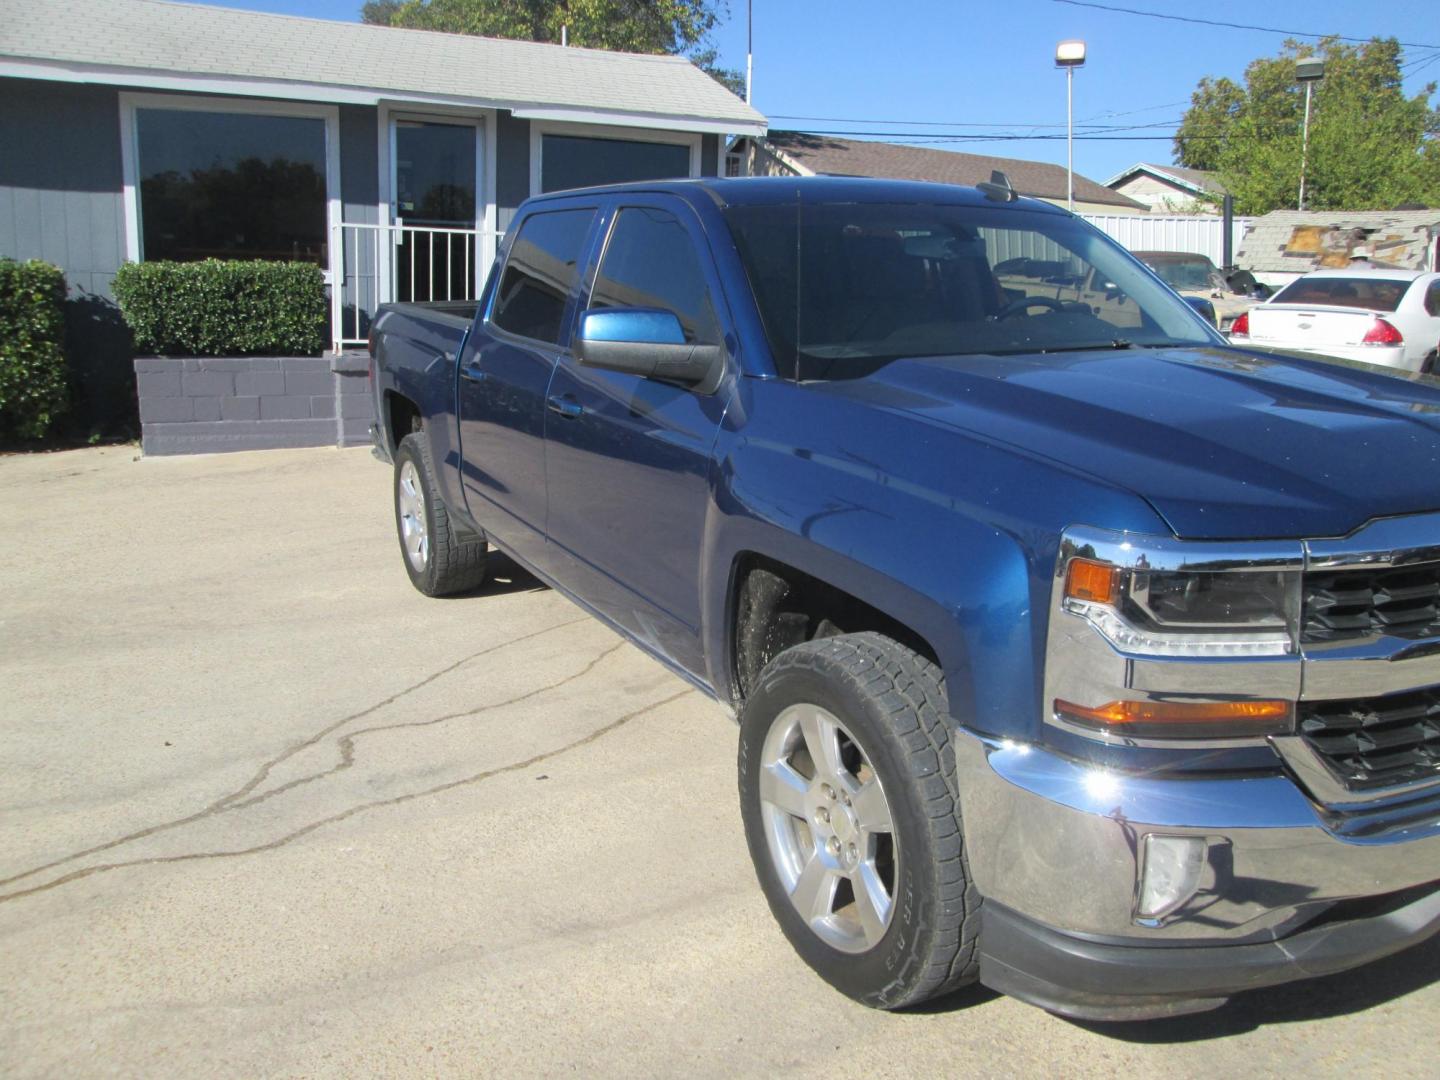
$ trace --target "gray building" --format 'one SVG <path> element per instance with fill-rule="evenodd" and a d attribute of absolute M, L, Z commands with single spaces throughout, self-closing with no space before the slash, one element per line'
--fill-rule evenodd
<path fill-rule="evenodd" d="M 109 286 L 124 260 L 252 257 L 312 260 L 331 285 L 335 350 L 363 342 L 376 304 L 391 299 L 473 298 L 516 206 L 534 193 L 622 180 L 717 174 L 724 135 L 764 133 L 765 118 L 683 58 L 619 53 L 272 15 L 159 0 L 0 0 L 0 256 L 44 259 L 64 269 L 82 322 L 101 336 L 114 319 Z"/>

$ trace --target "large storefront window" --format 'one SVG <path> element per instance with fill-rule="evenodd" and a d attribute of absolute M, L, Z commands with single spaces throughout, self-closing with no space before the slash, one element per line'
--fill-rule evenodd
<path fill-rule="evenodd" d="M 541 180 L 544 192 L 624 182 L 689 177 L 691 169 L 691 149 L 689 145 L 563 135 L 545 134 L 542 138 Z"/>
<path fill-rule="evenodd" d="M 136 110 L 140 215 L 144 259 L 190 261 L 213 257 L 297 260 L 326 265 L 326 240 L 325 123 L 323 119 L 258 114 L 141 108 Z"/>

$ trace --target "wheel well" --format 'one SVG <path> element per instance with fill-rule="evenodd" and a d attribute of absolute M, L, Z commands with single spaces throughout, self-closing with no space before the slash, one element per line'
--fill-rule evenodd
<path fill-rule="evenodd" d="M 392 391 L 386 394 L 386 419 L 391 449 L 397 448 L 404 437 L 422 429 L 423 423 L 419 409 L 412 401 Z"/>
<path fill-rule="evenodd" d="M 867 631 L 883 634 L 937 664 L 938 656 L 925 638 L 906 625 L 852 595 L 802 571 L 763 556 L 747 554 L 736 566 L 732 609 L 732 649 L 734 685 L 738 699 L 746 696 L 767 664 L 786 649 L 814 639 Z"/>

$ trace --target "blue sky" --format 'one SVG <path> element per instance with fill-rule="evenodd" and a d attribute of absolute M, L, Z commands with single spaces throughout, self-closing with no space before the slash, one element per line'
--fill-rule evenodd
<path fill-rule="evenodd" d="M 1177 123 L 1198 80 L 1204 75 L 1241 77 L 1249 60 L 1278 53 L 1284 35 L 1166 21 L 1046 0 L 894 0 L 887 4 L 849 0 L 754 0 L 755 106 L 771 118 L 772 126 L 834 131 L 896 131 L 919 135 L 893 140 L 920 143 L 937 123 L 932 140 L 943 140 L 961 126 L 965 134 L 1060 135 L 1045 141 L 925 141 L 939 148 L 1064 163 L 1065 79 L 1052 65 L 1055 42 L 1072 36 L 1086 39 L 1090 58 L 1075 80 L 1077 135 L 1082 123 L 1162 126 L 1107 134 L 1134 136 L 1168 131 Z M 1395 37 L 1435 48 L 1410 48 L 1409 93 L 1440 77 L 1440 25 L 1435 0 L 1271 0 L 1210 0 L 1203 5 L 1175 0 L 1095 0 L 1115 6 L 1316 33 Z M 1169 162 L 1171 144 L 1164 138 L 1151 141 L 1077 140 L 1075 170 L 1102 182 L 1136 160 Z M 340 20 L 357 20 L 361 0 L 226 0 L 222 5 Z M 723 63 L 743 70 L 746 44 L 745 0 L 732 0 L 730 19 L 715 37 Z M 823 118 L 865 121 L 840 124 Z"/>

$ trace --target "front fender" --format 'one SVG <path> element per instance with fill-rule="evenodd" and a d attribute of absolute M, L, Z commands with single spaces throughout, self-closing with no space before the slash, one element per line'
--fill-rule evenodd
<path fill-rule="evenodd" d="M 952 714 L 958 723 L 985 733 L 1027 739 L 1039 735 L 1047 611 L 1060 534 L 1067 525 L 1082 521 L 1153 532 L 1164 526 L 1143 500 L 1054 465 L 903 414 L 865 408 L 797 384 L 746 379 L 716 447 L 715 496 L 705 541 L 702 617 L 712 684 L 734 699 L 733 602 L 735 565 L 749 552 L 776 560 L 837 587 L 903 624 L 930 643 L 946 676 Z"/>

